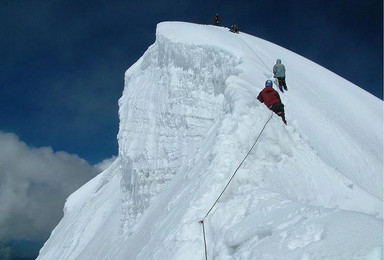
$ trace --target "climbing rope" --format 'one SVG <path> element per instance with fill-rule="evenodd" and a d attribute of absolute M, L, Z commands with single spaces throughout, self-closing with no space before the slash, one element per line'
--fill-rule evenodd
<path fill-rule="evenodd" d="M 202 224 L 203 232 L 204 241 L 205 253 L 205 259 L 208 260 L 207 250 L 207 246 L 205 233 L 205 229 L 204 220 L 200 220 L 202 221 L 198 221 Z"/>
<path fill-rule="evenodd" d="M 241 41 L 248 47 L 261 62 L 269 71 L 270 72 L 272 73 L 272 69 L 271 71 L 270 67 L 268 67 L 255 51 L 247 44 L 245 40 L 240 37 Z"/>
<path fill-rule="evenodd" d="M 252 146 L 246 155 L 238 166 L 235 171 L 232 175 L 230 179 L 214 203 L 204 217 L 204 219 L 198 222 L 201 223 L 203 227 L 203 232 L 205 251 L 205 258 L 206 260 L 208 259 L 207 250 L 206 236 L 205 231 L 204 220 L 210 213 L 211 211 L 215 206 L 229 185 L 239 169 L 242 165 L 251 152 L 254 147 L 258 141 L 266 126 L 269 122 L 271 119 L 273 115 L 273 112 L 271 112 L 271 115 L 264 125 L 262 129 L 256 139 Z"/>

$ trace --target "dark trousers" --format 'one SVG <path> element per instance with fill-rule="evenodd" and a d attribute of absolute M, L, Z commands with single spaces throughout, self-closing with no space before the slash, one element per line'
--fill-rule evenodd
<path fill-rule="evenodd" d="M 279 116 L 281 117 L 284 123 L 286 122 L 285 117 L 284 106 L 285 105 L 280 102 L 278 103 L 276 103 L 270 106 L 269 109 L 270 109 Z"/>
<path fill-rule="evenodd" d="M 286 84 L 285 77 L 277 77 L 279 84 L 279 86 L 286 86 Z"/>

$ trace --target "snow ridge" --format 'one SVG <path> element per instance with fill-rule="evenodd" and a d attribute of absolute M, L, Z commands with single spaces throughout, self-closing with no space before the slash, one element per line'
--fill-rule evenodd
<path fill-rule="evenodd" d="M 288 126 L 283 125 L 280 118 L 273 114 L 258 142 L 217 204 L 205 221 L 209 259 L 381 259 L 383 238 L 382 152 L 382 117 L 376 113 L 382 109 L 382 102 L 345 80 L 300 56 L 278 46 L 244 33 L 236 34 L 229 33 L 227 28 L 176 22 L 168 22 L 157 25 L 156 41 L 138 61 L 126 72 L 124 93 L 119 101 L 120 127 L 118 137 L 120 154 L 113 165 L 69 197 L 63 218 L 41 250 L 38 259 L 205 259 L 201 225 L 198 221 L 203 218 L 251 146 L 272 113 L 256 99 L 270 73 L 275 59 L 280 57 L 288 68 L 288 92 L 281 96 L 286 107 Z"/>

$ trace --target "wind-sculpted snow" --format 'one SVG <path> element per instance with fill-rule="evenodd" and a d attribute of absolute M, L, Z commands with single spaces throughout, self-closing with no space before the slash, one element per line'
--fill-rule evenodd
<path fill-rule="evenodd" d="M 212 47 L 208 48 L 171 42 L 162 35 L 158 35 L 156 42 L 146 53 L 134 67 L 127 71 L 125 79 L 125 91 L 119 102 L 120 110 L 119 155 L 122 159 L 122 177 L 121 186 L 124 198 L 124 212 L 126 220 L 127 228 L 132 226 L 136 218 L 141 215 L 158 193 L 162 191 L 165 184 L 177 173 L 185 158 L 198 147 L 199 142 L 221 113 L 223 113 L 225 82 L 228 77 L 238 74 L 237 66 L 240 60 L 224 50 L 218 50 Z"/>
<path fill-rule="evenodd" d="M 201 219 L 205 223 L 208 259 L 382 259 L 383 227 L 382 124 L 382 102 L 351 83 L 300 56 L 280 47 L 244 33 L 236 34 L 229 33 L 227 28 L 174 22 L 158 24 L 156 41 L 136 63 L 126 72 L 124 93 L 119 101 L 120 127 L 118 137 L 120 154 L 113 165 L 68 198 L 64 217 L 40 252 L 39 259 L 205 259 Z M 279 57 L 287 67 L 288 92 L 281 95 L 286 108 L 288 126 L 256 99 L 271 71 L 274 62 Z M 259 140 L 210 214 L 204 217 L 264 127 Z"/>

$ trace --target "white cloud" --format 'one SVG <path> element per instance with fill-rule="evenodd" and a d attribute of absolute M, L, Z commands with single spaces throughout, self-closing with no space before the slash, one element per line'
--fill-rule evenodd
<path fill-rule="evenodd" d="M 46 238 L 61 218 L 63 213 L 63 206 L 66 198 L 74 191 L 97 174 L 98 170 L 90 165 L 84 160 L 75 155 L 72 155 L 65 152 L 55 152 L 49 147 L 33 148 L 20 141 L 17 136 L 13 134 L 0 132 L 0 240 L 10 240 L 27 239 L 32 240 Z"/>

